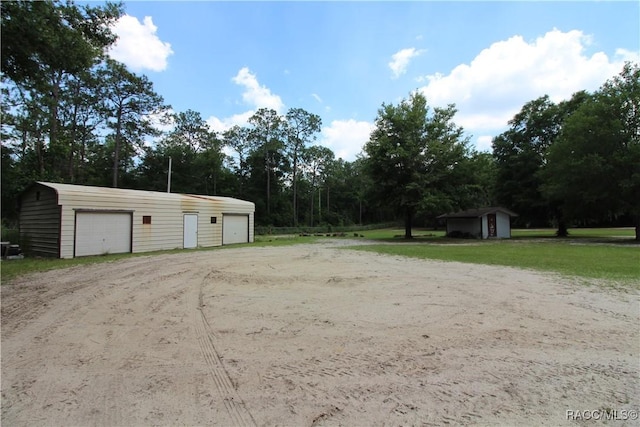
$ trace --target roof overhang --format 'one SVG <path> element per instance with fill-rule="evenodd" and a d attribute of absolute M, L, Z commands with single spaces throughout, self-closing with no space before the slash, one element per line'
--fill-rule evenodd
<path fill-rule="evenodd" d="M 517 214 L 507 209 L 500 207 L 489 207 L 487 208 L 483 208 L 473 209 L 452 213 L 444 214 L 437 217 L 437 219 L 477 219 L 489 214 L 494 214 L 498 212 L 501 212 L 512 217 L 517 217 Z"/>

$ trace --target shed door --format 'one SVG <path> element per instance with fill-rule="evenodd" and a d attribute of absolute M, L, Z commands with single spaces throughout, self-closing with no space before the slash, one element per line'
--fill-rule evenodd
<path fill-rule="evenodd" d="M 198 243 L 198 214 L 184 214 L 183 248 L 196 248 Z"/>
<path fill-rule="evenodd" d="M 497 226 L 496 215 L 494 214 L 489 214 L 487 215 L 488 227 L 488 237 L 497 237 Z"/>
<path fill-rule="evenodd" d="M 249 242 L 249 215 L 233 214 L 223 214 L 223 245 L 239 243 L 245 243 Z"/>
<path fill-rule="evenodd" d="M 115 213 L 107 212 L 76 212 L 76 219 L 75 246 L 75 256 L 81 256 L 98 255 L 120 253 L 130 253 L 132 248 L 131 244 L 132 228 L 132 214 L 127 212 L 119 212 Z"/>

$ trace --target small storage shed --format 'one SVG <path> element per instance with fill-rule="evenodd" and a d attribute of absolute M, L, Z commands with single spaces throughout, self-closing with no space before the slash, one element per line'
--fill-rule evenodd
<path fill-rule="evenodd" d="M 462 234 L 468 234 L 481 239 L 496 238 L 511 238 L 511 217 L 517 217 L 517 214 L 507 209 L 500 207 L 487 207 L 485 208 L 472 209 L 459 212 L 441 215 L 436 218 L 446 220 L 446 229 L 447 235 L 459 233 Z"/>
<path fill-rule="evenodd" d="M 227 197 L 181 194 L 41 182 L 36 182 L 24 191 L 19 198 L 19 229 L 24 251 L 36 255 L 63 258 L 114 253 L 134 253 L 169 249 L 207 247 L 254 241 L 254 203 Z"/>

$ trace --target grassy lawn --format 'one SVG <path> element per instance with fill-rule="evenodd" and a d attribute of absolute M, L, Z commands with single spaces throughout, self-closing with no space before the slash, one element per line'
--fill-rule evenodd
<path fill-rule="evenodd" d="M 26 257 L 21 260 L 2 261 L 1 268 L 1 276 L 2 284 L 6 284 L 10 280 L 21 275 L 37 272 L 42 272 L 52 270 L 99 263 L 112 262 L 127 258 L 143 256 L 150 256 L 162 254 L 181 253 L 186 250 L 181 249 L 141 253 L 110 254 L 106 255 L 81 257 L 69 259 L 43 258 L 34 258 Z M 202 250 L 210 250 L 218 248 L 205 248 L 201 249 L 192 249 L 197 251 Z"/>
<path fill-rule="evenodd" d="M 631 244 L 635 235 L 633 229 L 570 229 L 570 239 L 554 239 L 554 230 L 514 230 L 513 239 L 495 241 L 467 240 L 442 238 L 436 231 L 435 236 L 427 236 L 419 231 L 413 234 L 421 237 L 408 242 L 394 236 L 402 235 L 401 230 L 382 230 L 365 236 L 387 243 L 398 244 L 377 244 L 350 247 L 354 249 L 380 253 L 420 258 L 535 269 L 586 278 L 628 282 L 640 290 L 640 247 Z"/>
<path fill-rule="evenodd" d="M 600 229 L 570 229 L 570 239 L 554 239 L 554 230 L 549 229 L 531 230 L 513 230 L 513 238 L 509 240 L 492 241 L 449 239 L 444 237 L 444 231 L 413 229 L 414 239 L 408 242 L 403 239 L 404 229 L 391 229 L 363 231 L 357 233 L 370 241 L 370 245 L 351 247 L 355 249 L 419 258 L 527 268 L 586 278 L 611 280 L 631 283 L 640 290 L 640 246 L 633 244 L 634 229 L 604 228 Z M 26 258 L 22 260 L 1 261 L 1 279 L 3 284 L 22 274 L 103 262 L 110 262 L 134 256 L 151 256 L 158 254 L 184 253 L 184 249 L 135 254 L 119 254 L 68 259 L 52 259 Z M 247 246 L 269 247 L 322 241 L 323 237 L 289 235 L 285 236 L 255 236 L 255 243 L 211 248 L 194 249 L 198 251 L 222 250 L 228 248 Z M 345 233 L 347 238 L 354 238 L 353 233 Z"/>
<path fill-rule="evenodd" d="M 310 236 L 286 235 L 256 235 L 254 243 L 249 245 L 256 246 L 281 246 L 294 244 L 311 243 L 316 242 L 320 237 Z"/>
<path fill-rule="evenodd" d="M 635 230 L 629 226 L 624 228 L 581 228 L 569 229 L 569 238 L 580 238 L 601 239 L 605 239 L 613 237 L 627 237 L 631 239 L 635 238 Z M 551 237 L 555 237 L 556 229 L 514 229 L 512 232 L 512 238 L 533 237 L 540 238 Z"/>
<path fill-rule="evenodd" d="M 624 228 L 583 228 L 569 229 L 569 239 L 597 239 L 626 238 L 633 239 L 635 236 L 635 230 L 629 226 Z M 547 229 L 512 229 L 512 239 L 529 238 L 555 238 L 555 229 L 545 228 Z M 379 240 L 401 239 L 404 235 L 404 229 L 393 228 L 391 229 L 386 229 L 366 231 L 359 232 L 367 238 Z M 445 230 L 434 230 L 413 229 L 412 233 L 415 240 L 429 240 L 438 237 L 445 237 Z M 455 240 L 451 239 L 455 242 L 459 242 L 461 240 Z"/>
<path fill-rule="evenodd" d="M 34 258 L 26 257 L 20 260 L 3 260 L 1 264 L 1 281 L 2 285 L 6 284 L 10 280 L 21 275 L 37 272 L 41 272 L 55 269 L 59 269 L 90 264 L 114 261 L 128 257 L 136 256 L 138 254 L 113 254 L 109 255 L 84 257 L 69 259 L 43 258 Z"/>

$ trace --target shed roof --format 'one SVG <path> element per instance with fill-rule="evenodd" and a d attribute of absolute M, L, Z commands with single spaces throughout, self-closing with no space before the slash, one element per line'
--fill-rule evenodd
<path fill-rule="evenodd" d="M 152 191 L 90 186 L 56 183 L 39 181 L 34 184 L 39 184 L 54 189 L 58 194 L 64 198 L 76 195 L 89 195 L 97 197 L 116 197 L 142 199 L 147 198 L 155 200 L 173 200 L 177 201 L 186 198 L 194 198 L 221 202 L 224 204 L 232 204 L 249 205 L 254 206 L 253 202 L 243 200 L 229 197 L 217 196 L 212 196 L 162 192 Z"/>
<path fill-rule="evenodd" d="M 499 207 L 485 207 L 483 208 L 479 208 L 466 210 L 453 213 L 444 214 L 437 217 L 438 219 L 461 218 L 478 218 L 488 214 L 492 214 L 497 212 L 501 212 L 506 214 L 512 217 L 517 217 L 517 214 L 505 208 Z"/>

